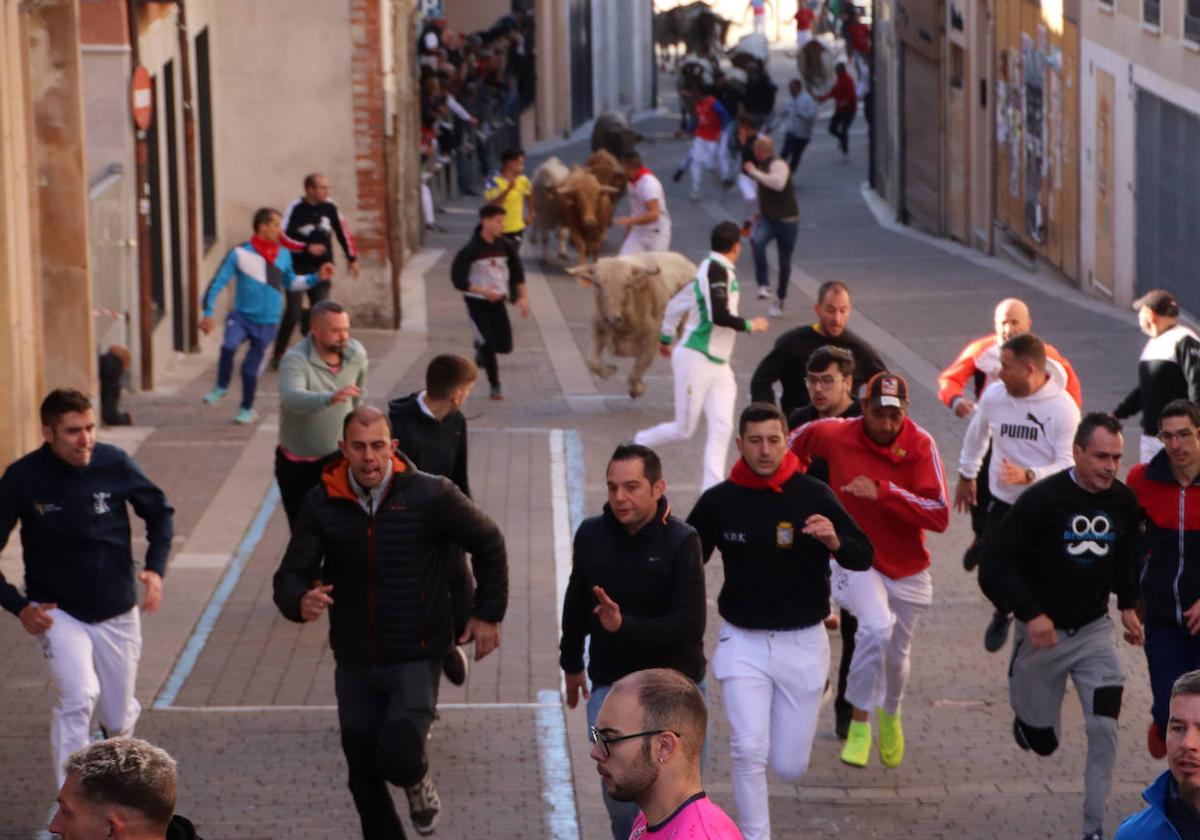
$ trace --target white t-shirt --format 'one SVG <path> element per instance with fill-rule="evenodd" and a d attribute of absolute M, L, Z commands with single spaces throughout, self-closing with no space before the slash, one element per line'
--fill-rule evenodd
<path fill-rule="evenodd" d="M 671 224 L 662 184 L 651 172 L 645 171 L 637 179 L 628 191 L 632 216 L 639 216 L 648 212 L 648 203 L 657 199 L 659 210 L 659 217 L 656 221 L 641 225 L 635 225 L 632 232 L 661 233 L 669 231 Z"/>

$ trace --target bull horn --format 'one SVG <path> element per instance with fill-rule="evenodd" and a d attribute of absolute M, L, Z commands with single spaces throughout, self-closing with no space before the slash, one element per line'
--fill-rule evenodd
<path fill-rule="evenodd" d="M 601 185 L 600 190 L 607 193 L 614 194 L 619 194 L 621 191 L 618 189 L 609 185 Z"/>

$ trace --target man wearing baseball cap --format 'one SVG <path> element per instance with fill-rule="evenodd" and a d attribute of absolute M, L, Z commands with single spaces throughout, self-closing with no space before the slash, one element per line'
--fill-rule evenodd
<path fill-rule="evenodd" d="M 841 761 L 860 768 L 869 762 L 872 740 L 869 710 L 878 709 L 880 759 L 886 767 L 897 767 L 904 755 L 904 737 L 900 719 L 900 706 L 909 671 L 909 655 L 916 621 L 932 602 L 931 558 L 925 543 L 925 529 L 941 532 L 948 527 L 950 510 L 945 475 L 936 444 L 931 435 L 908 417 L 908 385 L 901 376 L 884 370 L 869 380 L 862 402 L 863 417 L 819 419 L 798 429 L 791 442 L 791 450 L 804 466 L 818 456 L 829 463 L 829 483 L 843 505 L 868 536 L 875 549 L 873 568 L 855 572 L 831 563 L 833 598 L 859 620 L 846 688 L 846 700 L 853 706 L 852 721 Z"/>
<path fill-rule="evenodd" d="M 1149 337 L 1138 362 L 1138 384 L 1112 412 L 1120 420 L 1141 412 L 1142 435 L 1140 445 L 1140 461 L 1145 463 L 1163 447 L 1157 437 L 1160 413 L 1166 404 L 1177 399 L 1186 399 L 1200 404 L 1200 338 L 1189 328 L 1179 323 L 1180 305 L 1174 294 L 1162 289 L 1154 289 L 1133 302 L 1141 330 Z"/>

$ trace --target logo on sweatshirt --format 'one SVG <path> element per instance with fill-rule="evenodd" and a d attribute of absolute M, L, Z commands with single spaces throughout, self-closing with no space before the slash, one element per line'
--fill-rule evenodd
<path fill-rule="evenodd" d="M 1000 427 L 1000 436 L 1015 439 L 1035 441 L 1039 440 L 1039 429 L 1036 427 L 1013 423 L 1002 423 Z"/>
<path fill-rule="evenodd" d="M 34 508 L 40 516 L 61 511 L 62 507 L 54 503 L 42 502 L 34 503 Z"/>
<path fill-rule="evenodd" d="M 1092 516 L 1081 513 L 1072 516 L 1069 529 L 1064 532 L 1067 554 L 1078 558 L 1083 562 L 1089 562 L 1094 558 L 1102 558 L 1108 555 L 1117 538 L 1117 534 L 1113 530 L 1112 522 L 1105 514 L 1101 513 Z M 1082 557 L 1089 554 L 1093 557 Z"/>
<path fill-rule="evenodd" d="M 776 530 L 776 542 L 777 548 L 789 548 L 794 545 L 795 531 L 793 523 L 785 521 L 778 523 Z"/>
<path fill-rule="evenodd" d="M 108 502 L 112 494 L 107 492 L 95 492 L 93 495 L 93 512 L 98 515 L 101 515 L 112 511 Z"/>

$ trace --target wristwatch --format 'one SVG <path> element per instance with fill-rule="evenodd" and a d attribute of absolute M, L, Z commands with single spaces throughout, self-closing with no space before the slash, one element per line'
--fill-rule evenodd
<path fill-rule="evenodd" d="M 1030 468 L 1026 468 L 1025 474 L 1026 484 L 1031 484 L 1035 482 L 1036 476 L 1035 472 Z"/>

